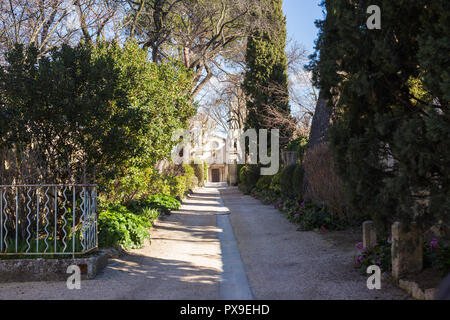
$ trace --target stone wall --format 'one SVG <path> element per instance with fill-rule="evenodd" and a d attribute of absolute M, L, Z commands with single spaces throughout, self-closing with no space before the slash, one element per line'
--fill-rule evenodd
<path fill-rule="evenodd" d="M 32 259 L 8 259 L 0 260 L 0 283 L 5 282 L 17 282 L 40 281 L 65 281 L 70 275 L 66 273 L 67 269 L 70 265 L 76 265 L 80 267 L 82 279 L 94 279 L 98 272 L 99 272 L 106 267 L 108 260 L 108 255 L 104 252 L 101 251 L 89 257 L 70 259 L 46 259 L 42 258 Z"/>

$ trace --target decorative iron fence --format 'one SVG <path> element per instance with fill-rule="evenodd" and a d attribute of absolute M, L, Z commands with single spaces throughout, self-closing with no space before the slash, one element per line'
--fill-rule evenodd
<path fill-rule="evenodd" d="M 81 184 L 58 185 L 54 184 L 44 184 L 40 185 L 0 185 L 0 255 L 75 255 L 88 253 L 98 247 L 97 228 L 97 216 L 96 212 L 97 200 L 96 185 Z"/>

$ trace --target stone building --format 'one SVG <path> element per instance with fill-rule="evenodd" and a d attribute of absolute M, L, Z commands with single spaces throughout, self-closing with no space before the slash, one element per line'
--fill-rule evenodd
<path fill-rule="evenodd" d="M 214 183 L 226 182 L 232 185 L 237 184 L 237 152 L 236 145 L 234 144 L 228 148 L 229 151 L 227 156 L 227 139 L 216 135 L 209 135 L 206 141 L 203 141 L 202 147 L 198 147 L 191 149 L 191 159 L 198 159 L 204 161 L 208 164 L 208 174 L 207 181 Z"/>

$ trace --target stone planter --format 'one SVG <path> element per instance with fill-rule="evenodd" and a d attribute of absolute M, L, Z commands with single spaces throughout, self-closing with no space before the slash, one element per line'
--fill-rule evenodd
<path fill-rule="evenodd" d="M 108 254 L 103 251 L 99 251 L 99 252 L 87 257 L 80 258 L 58 259 L 46 259 L 42 258 L 32 259 L 10 259 L 0 260 L 0 283 L 9 282 L 53 281 L 65 281 L 71 275 L 67 273 L 67 268 L 71 265 L 76 265 L 80 267 L 81 277 L 83 280 L 95 278 L 98 272 L 99 272 L 106 267 L 108 260 Z"/>

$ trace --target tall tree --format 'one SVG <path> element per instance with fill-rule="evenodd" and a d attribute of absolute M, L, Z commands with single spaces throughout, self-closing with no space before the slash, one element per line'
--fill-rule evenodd
<path fill-rule="evenodd" d="M 185 66 L 194 72 L 194 86 L 191 93 L 194 99 L 208 83 L 215 74 L 215 70 L 220 70 L 223 58 L 230 58 L 241 47 L 240 43 L 259 25 L 262 29 L 262 24 L 267 23 L 262 19 L 257 19 L 253 13 L 261 11 L 265 4 L 265 0 L 255 0 L 250 2 L 246 0 L 128 0 L 130 9 L 126 24 L 131 36 L 136 37 L 143 46 L 152 52 L 153 61 L 157 62 L 174 56 L 184 62 Z"/>
<path fill-rule="evenodd" d="M 4 54 L 18 43 L 26 45 L 34 45 L 38 50 L 40 56 L 47 54 L 54 47 L 58 47 L 64 44 L 76 45 L 80 39 L 95 40 L 113 33 L 114 18 L 119 14 L 121 0 L 37 0 L 33 1 L 19 0 L 0 1 L 0 42 L 0 54 Z"/>
<path fill-rule="evenodd" d="M 246 127 L 253 129 L 280 129 L 280 136 L 281 144 L 287 144 L 292 136 L 293 130 L 292 126 L 286 126 L 283 120 L 290 119 L 289 92 L 288 87 L 287 58 L 285 51 L 286 43 L 286 20 L 282 10 L 282 0 L 268 0 L 269 5 L 262 13 L 262 18 L 272 22 L 272 26 L 271 30 L 258 30 L 248 37 L 246 56 L 246 63 L 247 67 L 243 87 L 247 97 L 247 105 L 248 115 L 246 121 Z"/>
<path fill-rule="evenodd" d="M 346 184 L 350 198 L 355 210 L 371 213 L 381 226 L 389 226 L 392 221 L 398 219 L 407 223 L 416 222 L 423 227 L 443 220 L 448 223 L 450 216 L 450 158 L 449 81 L 450 67 L 448 58 L 449 46 L 449 2 L 444 0 L 435 0 L 432 5 L 426 0 L 372 1 L 324 0 L 323 5 L 327 13 L 326 19 L 318 23 L 320 34 L 311 66 L 321 93 L 335 111 L 335 118 L 330 129 L 330 140 L 339 172 Z M 366 12 L 369 5 L 378 5 L 382 10 L 382 30 L 371 30 L 365 25 L 369 16 Z"/>

